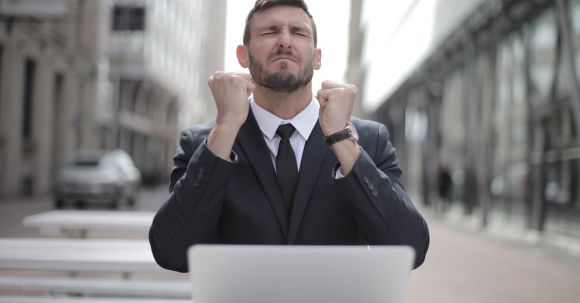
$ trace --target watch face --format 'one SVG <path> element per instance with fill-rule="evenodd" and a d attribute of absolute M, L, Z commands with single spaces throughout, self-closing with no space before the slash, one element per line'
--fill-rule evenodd
<path fill-rule="evenodd" d="M 353 123 L 349 123 L 348 125 L 348 129 L 349 127 L 351 137 L 355 139 L 357 142 L 359 139 L 359 135 L 357 130 Z"/>
<path fill-rule="evenodd" d="M 355 138 L 358 142 L 358 132 L 354 126 L 355 125 L 351 123 L 350 126 L 350 130 L 352 134 L 353 138 Z"/>

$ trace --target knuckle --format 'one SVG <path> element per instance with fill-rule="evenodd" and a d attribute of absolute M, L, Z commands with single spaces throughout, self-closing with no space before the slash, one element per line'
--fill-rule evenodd
<path fill-rule="evenodd" d="M 235 74 L 231 73 L 229 74 L 227 74 L 226 79 L 229 81 L 227 82 L 233 83 L 240 82 L 241 78 L 241 77 Z"/>
<path fill-rule="evenodd" d="M 348 84 L 347 89 L 348 92 L 352 95 L 356 95 L 358 94 L 358 90 L 357 86 L 350 84 Z"/>

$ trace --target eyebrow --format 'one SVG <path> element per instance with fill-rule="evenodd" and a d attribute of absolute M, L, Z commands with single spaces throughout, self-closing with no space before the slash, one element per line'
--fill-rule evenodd
<path fill-rule="evenodd" d="M 289 27 L 291 32 L 297 32 L 310 33 L 312 32 L 308 30 L 308 27 L 302 25 L 298 25 L 294 24 L 296 25 L 290 25 Z M 268 31 L 279 31 L 281 27 L 280 25 L 272 24 L 271 25 L 267 25 L 257 29 L 259 32 Z"/>
<path fill-rule="evenodd" d="M 296 32 L 311 32 L 309 31 L 308 31 L 307 27 L 306 27 L 299 25 L 294 25 L 290 26 L 291 31 Z"/>
<path fill-rule="evenodd" d="M 279 30 L 280 26 L 273 24 L 272 25 L 264 26 L 264 27 L 259 30 L 261 31 L 275 31 Z"/>

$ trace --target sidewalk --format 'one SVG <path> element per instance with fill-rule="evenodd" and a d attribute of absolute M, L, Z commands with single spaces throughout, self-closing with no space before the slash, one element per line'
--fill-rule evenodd
<path fill-rule="evenodd" d="M 37 229 L 27 228 L 22 225 L 22 219 L 28 215 L 50 210 L 52 209 L 51 198 L 50 196 L 43 196 L 45 197 L 23 198 L 4 198 L 0 203 L 0 237 L 40 237 L 42 236 Z"/>
<path fill-rule="evenodd" d="M 580 260 L 562 254 L 538 245 L 527 245 L 522 242 L 507 241 L 484 233 L 453 228 L 448 224 L 436 219 L 428 218 L 431 235 L 431 242 L 425 263 L 411 274 L 410 302 L 460 302 L 464 303 L 495 302 L 523 303 L 544 302 L 580 302 Z"/>

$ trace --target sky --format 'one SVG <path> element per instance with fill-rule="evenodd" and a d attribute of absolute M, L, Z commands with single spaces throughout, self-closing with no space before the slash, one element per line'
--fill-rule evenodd
<path fill-rule="evenodd" d="M 348 51 L 348 28 L 350 8 L 350 0 L 336 0 L 328 1 L 312 0 L 307 2 L 310 11 L 316 23 L 318 32 L 318 47 L 322 49 L 322 64 L 321 69 L 315 72 L 313 82 L 313 90 L 316 91 L 320 88 L 320 83 L 325 80 L 331 80 L 344 82 Z M 239 65 L 237 61 L 235 51 L 237 46 L 242 43 L 243 30 L 247 14 L 253 6 L 255 0 L 228 0 L 226 32 L 226 48 L 224 62 L 224 67 L 225 71 L 245 71 Z M 332 2 L 332 6 L 328 5 Z"/>
<path fill-rule="evenodd" d="M 422 60 L 430 46 L 432 40 L 431 35 L 431 30 L 433 19 L 433 11 L 437 0 L 389 1 L 371 0 L 363 8 L 363 18 L 367 24 L 367 30 L 363 57 L 367 60 L 372 59 L 372 64 L 367 64 L 367 72 L 365 92 L 365 109 L 371 112 L 379 106 L 386 98 L 386 94 L 391 92 L 412 72 Z M 407 15 L 411 10 L 413 14 Z"/>

